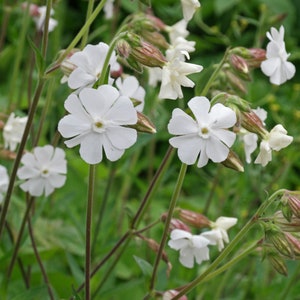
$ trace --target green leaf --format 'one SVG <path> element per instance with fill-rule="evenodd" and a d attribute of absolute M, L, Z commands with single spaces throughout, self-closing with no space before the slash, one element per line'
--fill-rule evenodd
<path fill-rule="evenodd" d="M 44 73 L 45 67 L 45 61 L 42 54 L 40 50 L 31 39 L 28 35 L 27 37 L 27 41 L 28 39 L 29 44 L 34 52 L 35 54 L 35 58 L 38 70 L 39 75 L 42 75 Z"/>
<path fill-rule="evenodd" d="M 152 265 L 143 259 L 134 255 L 133 257 L 145 276 L 147 277 L 151 277 L 151 276 L 153 269 Z"/>
<path fill-rule="evenodd" d="M 22 300 L 26 299 L 35 300 L 45 299 L 45 295 L 47 295 L 47 290 L 46 286 L 41 286 L 37 287 L 31 287 L 31 289 L 26 291 L 27 292 L 23 292 L 12 298 L 9 300 Z"/>
<path fill-rule="evenodd" d="M 240 0 L 225 0 L 227 1 L 221 0 L 215 0 L 214 5 L 215 3 L 215 10 L 217 15 L 221 15 L 222 14 L 226 11 L 230 9 L 237 4 Z"/>
<path fill-rule="evenodd" d="M 151 7 L 151 0 L 140 0 L 140 2 L 150 7 Z"/>

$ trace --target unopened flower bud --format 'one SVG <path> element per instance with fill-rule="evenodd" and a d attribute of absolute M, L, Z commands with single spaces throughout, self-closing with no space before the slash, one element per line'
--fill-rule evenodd
<path fill-rule="evenodd" d="M 222 162 L 221 163 L 226 167 L 235 170 L 239 172 L 244 172 L 244 169 L 242 161 L 239 158 L 237 154 L 230 149 L 229 148 L 229 153 L 226 159 Z"/>
<path fill-rule="evenodd" d="M 298 239 L 290 233 L 286 232 L 285 231 L 285 236 L 289 243 L 290 243 L 291 247 L 293 250 L 294 255 L 295 259 L 300 259 L 300 240 Z"/>
<path fill-rule="evenodd" d="M 178 295 L 179 291 L 173 290 L 169 290 L 163 293 L 163 295 L 162 300 L 170 300 L 177 295 Z M 177 300 L 188 300 L 187 296 L 183 295 L 184 296 L 182 296 Z"/>
<path fill-rule="evenodd" d="M 250 132 L 256 133 L 257 134 L 262 138 L 264 138 L 268 133 L 268 132 L 265 128 L 263 123 L 257 114 L 252 110 L 248 112 L 241 112 L 241 126 Z"/>
<path fill-rule="evenodd" d="M 287 204 L 291 210 L 294 215 L 299 218 L 300 218 L 300 192 L 296 191 L 289 191 L 287 190 L 283 195 L 281 199 L 281 202 L 283 202 L 283 204 Z"/>
<path fill-rule="evenodd" d="M 265 233 L 266 241 L 270 242 L 276 248 L 278 252 L 287 257 L 294 259 L 294 253 L 292 248 L 290 244 L 283 231 L 277 226 L 273 224 L 265 223 L 264 225 L 265 229 Z"/>
<path fill-rule="evenodd" d="M 189 225 L 193 226 L 197 228 L 208 228 L 210 225 L 210 220 L 205 216 L 199 213 L 197 213 L 193 211 L 182 209 L 180 209 L 179 212 L 179 217 L 181 220 Z"/>
<path fill-rule="evenodd" d="M 171 231 L 175 229 L 178 229 L 183 230 L 189 232 L 191 232 L 191 230 L 189 226 L 184 223 L 180 220 L 176 218 L 172 218 L 170 223 L 169 230 Z M 166 221 L 167 217 L 167 213 L 163 213 L 161 216 L 161 221 L 164 222 Z"/>
<path fill-rule="evenodd" d="M 272 219 L 273 222 L 282 230 L 286 232 L 299 232 L 300 230 L 300 218 L 296 217 L 297 216 L 292 216 L 291 220 L 289 221 L 285 218 L 281 211 L 276 211 Z"/>
<path fill-rule="evenodd" d="M 250 49 L 243 47 L 237 47 L 230 50 L 230 53 L 233 54 L 237 55 L 244 59 L 247 64 L 248 68 L 256 68 L 260 67 L 261 62 L 265 60 L 266 58 L 266 52 L 264 49 L 258 48 L 248 48 Z"/>
<path fill-rule="evenodd" d="M 239 91 L 243 94 L 246 94 L 247 90 L 245 83 L 245 82 L 230 70 L 225 70 L 224 73 L 225 71 L 226 78 L 233 89 Z"/>
<path fill-rule="evenodd" d="M 240 56 L 235 54 L 231 54 L 228 60 L 230 65 L 237 75 L 241 77 L 243 80 L 250 81 L 251 79 L 249 73 L 249 69 L 246 60 L 244 59 Z"/>
<path fill-rule="evenodd" d="M 284 258 L 277 253 L 279 252 L 277 252 L 272 249 L 269 249 L 265 255 L 268 260 L 271 264 L 274 269 L 280 274 L 285 276 L 289 275 L 288 274 L 287 266 L 286 266 Z"/>
<path fill-rule="evenodd" d="M 218 94 L 212 99 L 212 103 L 214 104 L 217 103 L 221 103 L 237 112 L 241 111 L 246 112 L 250 112 L 251 110 L 251 108 L 248 102 L 240 97 L 238 96 L 223 92 Z"/>
<path fill-rule="evenodd" d="M 156 133 L 156 129 L 154 125 L 151 121 L 147 116 L 140 112 L 137 112 L 137 114 L 138 120 L 136 124 L 132 125 L 128 125 L 128 127 L 133 128 L 140 132 L 148 133 L 152 134 Z"/>

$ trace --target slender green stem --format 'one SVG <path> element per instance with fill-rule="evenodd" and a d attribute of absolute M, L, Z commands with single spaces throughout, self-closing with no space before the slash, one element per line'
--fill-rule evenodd
<path fill-rule="evenodd" d="M 47 274 L 43 264 L 42 260 L 40 256 L 35 242 L 33 230 L 30 218 L 28 218 L 28 226 L 29 234 L 34 252 L 36 258 L 40 268 L 44 281 L 45 285 L 46 284 L 49 296 L 51 300 L 55 300 L 55 299 Z"/>
<path fill-rule="evenodd" d="M 95 1 L 93 0 L 89 0 L 88 5 L 86 16 L 86 22 L 88 21 L 91 15 L 93 10 L 94 4 Z M 81 43 L 81 49 L 84 48 L 84 47 L 87 43 L 89 32 L 89 30 L 90 26 L 88 26 L 82 38 Z"/>
<path fill-rule="evenodd" d="M 230 49 L 228 48 L 225 53 L 222 60 L 221 61 L 216 68 L 213 73 L 210 77 L 206 84 L 201 93 L 202 96 L 206 96 L 212 84 L 218 75 L 220 71 L 227 59 L 228 54 Z"/>
<path fill-rule="evenodd" d="M 29 197 L 29 201 L 28 199 L 26 210 L 24 215 L 23 218 L 20 229 L 18 233 L 18 237 L 17 237 L 13 253 L 11 259 L 8 269 L 6 278 L 7 280 L 8 281 L 10 277 L 13 270 L 14 265 L 17 258 L 19 249 L 21 244 L 23 234 L 27 220 L 28 220 L 31 209 L 34 202 L 34 197 Z"/>
<path fill-rule="evenodd" d="M 48 43 L 49 23 L 52 6 L 52 0 L 47 0 L 46 13 L 44 24 L 42 40 L 41 51 L 42 55 L 45 59 L 46 56 Z"/>
<path fill-rule="evenodd" d="M 2 234 L 3 230 L 8 209 L 13 190 L 16 177 L 17 171 L 19 167 L 21 159 L 22 158 L 26 143 L 32 124 L 40 96 L 44 86 L 45 81 L 42 79 L 40 79 L 32 102 L 28 116 L 28 119 L 24 131 L 13 166 L 7 191 L 5 199 L 3 203 L 0 219 L 0 241 Z"/>
<path fill-rule="evenodd" d="M 90 165 L 89 176 L 88 197 L 86 215 L 86 241 L 85 262 L 85 300 L 90 300 L 91 298 L 90 288 L 91 258 L 91 232 L 92 218 L 92 214 L 94 195 L 95 178 L 96 170 L 96 165 Z"/>
<path fill-rule="evenodd" d="M 174 210 L 176 206 L 177 200 L 180 194 L 182 186 L 185 176 L 187 168 L 187 164 L 182 164 L 180 170 L 175 188 L 169 207 L 167 218 L 165 222 L 165 225 L 163 235 L 160 244 L 159 248 L 154 265 L 152 275 L 150 282 L 150 288 L 149 286 L 150 293 L 150 295 L 155 285 L 157 274 L 158 268 L 162 255 L 168 236 L 169 230 L 169 228 L 173 214 Z"/>
<path fill-rule="evenodd" d="M 234 238 L 220 254 L 211 264 L 206 271 L 201 274 L 200 276 L 195 279 L 183 289 L 172 299 L 175 300 L 179 298 L 193 289 L 198 285 L 203 282 L 206 277 L 230 254 L 240 241 L 240 240 L 244 238 L 250 229 L 257 221 L 260 217 L 267 209 L 277 198 L 279 195 L 284 193 L 286 191 L 283 189 L 281 189 L 272 194 L 265 202 L 263 202 L 254 215 L 246 224 Z"/>

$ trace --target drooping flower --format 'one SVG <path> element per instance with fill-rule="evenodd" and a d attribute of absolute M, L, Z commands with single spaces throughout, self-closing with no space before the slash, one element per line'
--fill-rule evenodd
<path fill-rule="evenodd" d="M 260 146 L 260 151 L 254 163 L 259 164 L 263 165 L 261 166 L 266 166 L 272 159 L 272 150 L 279 151 L 284 148 L 291 144 L 293 140 L 292 136 L 287 135 L 287 132 L 284 127 L 280 124 L 278 124 L 271 130 L 269 134 L 266 135 L 265 139 L 261 141 Z"/>
<path fill-rule="evenodd" d="M 130 99 L 126 96 L 121 96 L 116 88 L 109 85 L 100 85 L 98 89 L 86 88 L 81 91 L 79 95 L 71 94 L 65 102 L 65 108 L 70 114 L 61 119 L 58 125 L 58 129 L 62 136 L 70 139 L 64 142 L 70 148 L 80 145 L 80 154 L 83 160 L 90 164 L 95 164 L 101 162 L 103 158 L 103 149 L 109 161 L 116 161 L 123 155 L 124 151 L 135 143 L 137 138 L 137 133 L 135 129 L 125 127 L 128 125 L 134 125 L 137 121 L 137 113 Z"/>
<path fill-rule="evenodd" d="M 167 243 L 171 248 L 180 251 L 180 255 L 179 260 L 181 264 L 188 268 L 192 268 L 194 265 L 194 259 L 200 265 L 202 261 L 209 260 L 209 250 L 208 246 L 210 243 L 210 241 L 204 237 L 200 235 L 193 235 L 186 231 L 178 229 L 174 229 L 171 233 L 171 240 Z"/>
<path fill-rule="evenodd" d="M 273 26 L 270 31 L 271 32 L 267 32 L 267 36 L 270 41 L 267 46 L 266 53 L 266 60 L 261 63 L 261 69 L 264 74 L 270 77 L 270 82 L 274 84 L 278 85 L 282 84 L 293 77 L 296 71 L 295 67 L 292 63 L 287 61 L 290 54 L 286 53 L 284 38 L 284 28 L 285 27 L 281 26 L 278 32 Z"/>
<path fill-rule="evenodd" d="M 136 106 L 135 105 L 136 110 L 140 112 L 143 110 L 144 104 L 145 91 L 143 87 L 139 85 L 139 83 L 136 77 L 132 76 L 128 76 L 123 79 L 120 77 L 116 79 L 115 83 L 119 91 L 121 96 L 127 96 L 127 97 L 140 102 L 141 103 Z"/>
<path fill-rule="evenodd" d="M 15 151 L 17 146 L 21 141 L 23 135 L 27 120 L 27 116 L 25 117 L 19 117 L 14 115 L 16 114 L 12 113 L 11 113 L 3 129 L 4 146 L 10 150 L 11 151 Z"/>
<path fill-rule="evenodd" d="M 101 77 L 102 70 L 109 48 L 107 44 L 101 42 L 96 45 L 92 45 L 88 44 L 83 50 L 75 53 L 68 59 L 70 63 L 74 65 L 75 69 L 71 72 L 68 78 L 68 86 L 78 92 L 85 87 L 92 87 L 96 81 Z M 116 57 L 115 52 L 113 52 L 110 59 L 109 63 L 112 70 L 119 67 L 116 61 Z"/>
<path fill-rule="evenodd" d="M 9 182 L 9 177 L 7 171 L 7 170 L 4 166 L 0 165 L 0 205 L 3 200 L 5 192 L 6 193 Z"/>
<path fill-rule="evenodd" d="M 233 126 L 236 122 L 236 116 L 234 111 L 222 104 L 218 103 L 210 108 L 210 101 L 205 97 L 194 97 L 187 103 L 196 119 L 195 120 L 190 116 L 180 109 L 176 108 L 173 112 L 172 117 L 168 125 L 169 134 L 170 133 L 177 136 L 170 139 L 170 143 L 173 147 L 178 148 L 178 156 L 181 161 L 189 165 L 194 164 L 198 158 L 197 166 L 200 168 L 206 165 L 210 159 L 214 162 L 223 162 L 227 157 L 229 152 L 229 148 L 233 145 L 236 135 L 227 129 Z"/>
<path fill-rule="evenodd" d="M 184 20 L 188 22 L 189 21 L 191 20 L 195 12 L 200 6 L 200 2 L 197 0 L 181 0 L 182 9 L 184 18 Z"/>
<path fill-rule="evenodd" d="M 182 91 L 181 86 L 193 88 L 195 84 L 192 80 L 187 77 L 188 75 L 201 72 L 203 68 L 202 66 L 182 61 L 180 57 L 174 57 L 169 61 L 168 61 L 162 69 L 162 79 L 161 86 L 159 94 L 159 98 L 164 99 L 172 99 L 183 98 L 183 94 Z"/>
<path fill-rule="evenodd" d="M 17 171 L 18 178 L 26 181 L 20 185 L 21 189 L 26 192 L 33 196 L 41 196 L 43 193 L 47 198 L 54 190 L 54 189 L 62 187 L 66 181 L 67 163 L 65 157 L 65 151 L 59 148 L 55 148 L 51 145 L 46 145 L 46 146 L 34 148 L 33 153 L 25 153 L 22 158 L 20 162 L 24 165 Z"/>
<path fill-rule="evenodd" d="M 211 243 L 217 244 L 219 252 L 220 251 L 224 248 L 224 242 L 227 243 L 229 242 L 229 238 L 227 232 L 227 230 L 233 226 L 237 223 L 237 218 L 227 217 L 219 217 L 215 222 L 211 222 L 211 226 L 212 230 L 201 233 L 203 234 L 201 235 L 208 239 Z"/>

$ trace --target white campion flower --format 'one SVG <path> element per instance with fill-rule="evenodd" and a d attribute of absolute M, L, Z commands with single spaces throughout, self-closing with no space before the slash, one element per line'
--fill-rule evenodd
<path fill-rule="evenodd" d="M 166 51 L 166 56 L 167 60 L 171 60 L 174 57 L 179 55 L 179 58 L 181 55 L 182 59 L 180 60 L 184 61 L 186 59 L 184 58 L 190 59 L 189 53 L 195 51 L 195 41 L 189 41 L 182 37 L 177 37 Z"/>
<path fill-rule="evenodd" d="M 180 57 L 175 56 L 163 66 L 162 71 L 162 78 L 160 90 L 159 94 L 159 98 L 164 99 L 172 99 L 174 100 L 178 98 L 183 98 L 183 94 L 182 91 L 181 86 L 193 88 L 195 84 L 192 80 L 187 77 L 188 75 L 201 72 L 203 68 L 202 66 L 182 61 Z"/>
<path fill-rule="evenodd" d="M 126 96 L 132 99 L 136 100 L 140 102 L 141 103 L 134 107 L 137 111 L 142 112 L 144 105 L 145 91 L 143 87 L 139 85 L 139 83 L 136 77 L 134 76 L 128 76 L 124 78 L 118 77 L 115 82 L 121 96 Z"/>
<path fill-rule="evenodd" d="M 149 68 L 151 67 L 147 68 L 148 72 L 148 78 L 149 76 L 148 82 L 150 86 L 155 87 L 157 86 L 158 82 L 160 82 L 162 78 L 162 69 L 158 67 Z"/>
<path fill-rule="evenodd" d="M 187 22 L 191 20 L 196 10 L 201 6 L 199 1 L 197 0 L 181 0 L 182 9 L 184 18 Z"/>
<path fill-rule="evenodd" d="M 46 6 L 42 6 L 37 8 L 37 12 L 33 17 L 33 19 L 36 25 L 37 30 L 39 31 L 43 31 L 44 29 L 44 27 L 46 16 L 47 7 Z M 58 24 L 57 20 L 56 20 L 52 18 L 49 19 L 48 32 L 52 32 Z M 51 8 L 50 14 L 51 16 L 54 14 L 54 10 L 52 9 Z"/>
<path fill-rule="evenodd" d="M 75 67 L 73 71 L 69 75 L 67 79 L 68 85 L 70 88 L 76 90 L 77 93 L 85 87 L 92 87 L 96 81 L 100 78 L 102 70 L 109 48 L 107 44 L 101 42 L 96 45 L 86 45 L 84 49 L 75 53 L 68 59 L 69 63 L 73 64 Z M 110 64 L 112 70 L 119 67 L 116 61 L 116 56 L 114 51 L 110 58 L 109 64 Z"/>
<path fill-rule="evenodd" d="M 292 63 L 287 61 L 287 60 L 290 55 L 286 52 L 284 38 L 284 28 L 285 27 L 281 26 L 278 32 L 273 26 L 270 31 L 271 32 L 267 32 L 267 36 L 270 41 L 267 46 L 266 53 L 266 60 L 261 63 L 261 70 L 265 75 L 270 77 L 270 82 L 276 85 L 282 84 L 293 77 L 296 71 L 295 67 Z"/>
<path fill-rule="evenodd" d="M 211 226 L 212 230 L 204 232 L 201 235 L 208 239 L 211 243 L 215 244 L 218 246 L 218 250 L 220 251 L 225 248 L 224 247 L 224 242 L 229 244 L 229 238 L 227 232 L 228 228 L 229 229 L 237 223 L 237 218 L 227 217 L 220 216 L 215 222 L 211 222 Z"/>
<path fill-rule="evenodd" d="M 194 264 L 194 258 L 199 265 L 203 261 L 209 260 L 209 250 L 208 246 L 211 242 L 209 240 L 201 235 L 193 235 L 186 231 L 179 229 L 175 229 L 170 233 L 171 240 L 169 240 L 168 244 L 172 249 L 179 250 L 180 252 L 179 260 L 181 264 L 188 268 L 193 268 Z"/>
<path fill-rule="evenodd" d="M 123 155 L 124 151 L 135 143 L 137 138 L 137 133 L 135 129 L 125 127 L 128 125 L 133 125 L 137 123 L 137 113 L 130 99 L 126 96 L 121 96 L 116 88 L 109 85 L 102 85 L 97 88 L 99 89 L 85 88 L 77 95 L 72 93 L 65 102 L 65 108 L 70 114 L 64 117 L 59 121 L 58 130 L 64 138 L 71 138 L 65 142 L 66 146 L 71 148 L 80 144 L 80 155 L 83 160 L 90 164 L 96 164 L 102 161 L 103 157 L 103 149 L 109 161 L 116 161 Z"/>
<path fill-rule="evenodd" d="M 2 203 L 3 199 L 8 187 L 9 181 L 9 177 L 7 171 L 7 170 L 4 166 L 0 165 L 0 204 Z"/>
<path fill-rule="evenodd" d="M 113 17 L 114 5 L 114 0 L 107 0 L 103 8 L 105 14 L 105 18 L 107 19 L 111 19 Z"/>
<path fill-rule="evenodd" d="M 188 105 L 196 119 L 195 120 L 190 116 L 180 109 L 177 108 L 173 110 L 172 117 L 168 125 L 168 129 L 169 133 L 177 136 L 170 139 L 170 143 L 173 147 L 178 148 L 178 155 L 180 160 L 184 163 L 189 165 L 194 164 L 198 158 L 197 166 L 200 168 L 206 165 L 210 159 L 214 162 L 221 162 L 225 160 L 229 153 L 229 149 L 234 143 L 236 135 L 233 131 L 226 130 L 236 124 L 236 115 L 234 111 L 222 104 L 218 103 L 211 107 L 209 100 L 204 96 L 192 98 L 188 103 Z"/>
<path fill-rule="evenodd" d="M 167 26 L 166 29 L 166 30 L 168 33 L 171 45 L 172 44 L 174 44 L 176 39 L 179 37 L 185 38 L 189 35 L 189 31 L 187 29 L 187 22 L 183 19 L 171 26 Z"/>
<path fill-rule="evenodd" d="M 21 159 L 22 167 L 20 167 L 17 173 L 19 179 L 26 181 L 19 186 L 23 191 L 27 192 L 31 195 L 36 197 L 45 194 L 46 197 L 50 195 L 55 189 L 63 186 L 66 180 L 67 164 L 65 157 L 65 151 L 59 148 L 55 148 L 51 145 L 46 145 L 46 146 L 34 148 L 33 153 L 25 153 Z"/>
<path fill-rule="evenodd" d="M 3 129 L 4 147 L 10 150 L 11 151 L 15 151 L 17 147 L 18 143 L 20 143 L 22 138 L 27 121 L 28 117 L 19 117 L 14 115 L 16 114 L 12 113 L 11 113 Z"/>
<path fill-rule="evenodd" d="M 272 150 L 279 151 L 284 148 L 291 144 L 292 140 L 293 142 L 293 137 L 288 135 L 286 129 L 280 124 L 279 124 L 274 127 L 266 137 L 265 139 L 261 141 L 260 146 L 260 151 L 254 163 L 259 164 L 263 165 L 261 166 L 266 166 L 272 159 Z"/>

